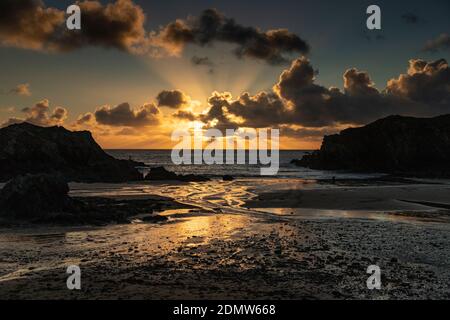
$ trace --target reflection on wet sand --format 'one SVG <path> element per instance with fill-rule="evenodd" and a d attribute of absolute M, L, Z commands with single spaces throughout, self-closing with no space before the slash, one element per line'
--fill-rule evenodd
<path fill-rule="evenodd" d="M 106 184 L 71 184 L 71 196 L 133 197 L 170 196 L 180 202 L 193 205 L 194 209 L 173 209 L 154 213 L 168 217 L 167 221 L 156 223 L 146 223 L 137 215 L 130 224 L 78 228 L 70 227 L 40 227 L 0 230 L 0 297 L 83 298 L 190 298 L 194 299 L 215 298 L 397 298 L 430 296 L 443 298 L 449 291 L 440 284 L 450 281 L 449 264 L 450 231 L 446 212 L 422 206 L 417 211 L 349 210 L 306 208 L 282 208 L 272 206 L 290 202 L 276 198 L 288 190 L 312 190 L 317 187 L 324 192 L 343 191 L 333 186 L 321 185 L 298 179 L 285 180 L 273 179 L 248 179 L 226 182 L 217 180 L 206 183 L 170 183 L 110 185 Z M 365 285 L 365 265 L 379 263 L 390 276 L 390 285 L 380 292 L 367 292 Z M 64 288 L 66 274 L 64 269 L 71 264 L 81 265 L 85 290 L 79 293 L 69 292 Z M 262 190 L 281 192 L 275 195 L 276 201 L 256 201 Z M 248 202 L 253 200 L 261 206 L 247 207 Z M 412 273 L 418 278 L 412 283 L 408 280 Z M 373 202 L 360 202 L 362 206 Z"/>

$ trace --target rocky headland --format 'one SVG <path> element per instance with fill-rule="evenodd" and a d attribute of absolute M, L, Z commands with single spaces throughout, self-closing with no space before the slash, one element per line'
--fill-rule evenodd
<path fill-rule="evenodd" d="M 107 154 L 95 141 L 89 131 L 70 131 L 62 127 L 41 127 L 26 123 L 16 124 L 0 129 L 0 181 L 7 181 L 19 175 L 30 174 L 61 174 L 66 181 L 89 182 L 121 182 L 142 180 L 142 174 L 135 168 L 145 164 L 127 160 L 118 160 Z"/>
<path fill-rule="evenodd" d="M 380 172 L 403 175 L 430 177 L 450 177 L 450 115 L 443 115 L 432 118 L 420 118 L 397 116 L 391 116 L 376 121 L 363 127 L 346 129 L 337 134 L 324 137 L 320 150 L 304 156 L 301 160 L 292 160 L 295 165 L 322 170 L 345 170 L 363 172 Z"/>

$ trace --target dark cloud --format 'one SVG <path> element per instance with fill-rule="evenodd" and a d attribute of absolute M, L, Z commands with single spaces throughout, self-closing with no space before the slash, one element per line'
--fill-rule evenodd
<path fill-rule="evenodd" d="M 217 41 L 236 44 L 237 48 L 234 50 L 235 56 L 258 59 L 273 64 L 279 64 L 287 61 L 286 55 L 300 53 L 305 54 L 309 52 L 309 45 L 301 38 L 285 29 L 270 30 L 263 32 L 256 28 L 243 26 L 214 9 L 209 9 L 202 12 L 200 16 L 191 18 L 184 20 L 177 20 L 165 26 L 156 34 L 152 36 L 152 43 L 165 47 L 168 52 L 176 54 L 183 50 L 185 44 L 194 44 L 202 46 L 210 45 Z"/>
<path fill-rule="evenodd" d="M 184 106 L 190 101 L 190 97 L 183 93 L 182 91 L 178 90 L 163 90 L 158 94 L 156 98 L 158 103 L 158 106 L 162 107 L 179 108 Z"/>
<path fill-rule="evenodd" d="M 197 119 L 196 115 L 193 113 L 189 111 L 183 110 L 179 110 L 171 115 L 173 116 L 173 117 L 185 120 L 193 121 Z"/>
<path fill-rule="evenodd" d="M 68 113 L 66 109 L 61 107 L 57 107 L 53 112 L 50 117 L 50 120 L 58 123 L 62 123 L 67 117 L 67 113 Z"/>
<path fill-rule="evenodd" d="M 137 54 L 148 54 L 156 56 L 168 53 L 174 55 L 179 54 L 187 44 L 193 44 L 201 46 L 211 45 L 215 42 L 223 42 L 235 44 L 234 54 L 239 57 L 246 57 L 264 61 L 273 64 L 285 63 L 290 54 L 305 54 L 309 52 L 309 46 L 303 39 L 285 29 L 268 30 L 264 32 L 256 28 L 243 26 L 214 9 L 205 10 L 199 17 L 193 17 L 183 20 L 179 19 L 163 27 L 157 32 L 147 32 L 144 28 L 146 17 L 141 7 L 130 0 L 117 0 L 111 3 L 103 4 L 99 1 L 77 1 L 76 3 L 80 8 L 82 25 L 81 30 L 66 30 L 65 12 L 56 8 L 47 8 L 42 0 L 0 0 L 0 44 L 30 49 L 48 51 L 70 51 L 88 46 L 97 46 L 116 49 Z M 210 66 L 210 61 L 203 59 L 193 59 L 193 63 Z"/>
<path fill-rule="evenodd" d="M 49 44 L 53 42 L 53 39 L 58 30 L 64 23 L 64 12 L 54 8 L 46 8 L 44 4 L 41 0 L 0 0 L 0 43 L 3 45 L 38 50 L 47 48 Z"/>
<path fill-rule="evenodd" d="M 79 116 L 76 122 L 77 125 L 81 125 L 93 122 L 94 119 L 95 121 L 95 117 L 93 113 L 89 112 Z"/>
<path fill-rule="evenodd" d="M 334 88 L 326 88 L 316 84 L 312 76 L 312 68 L 308 60 L 302 58 L 293 62 L 290 69 L 283 72 L 278 83 L 274 88 L 275 92 L 291 106 L 289 119 L 295 124 L 311 127 L 320 127 L 339 124 L 363 124 L 384 116 L 395 114 L 426 114 L 438 112 L 444 109 L 449 110 L 448 102 L 443 101 L 437 101 L 438 97 L 430 97 L 439 93 L 440 97 L 449 95 L 448 89 L 444 95 L 443 90 L 435 88 L 448 87 L 449 81 L 445 75 L 449 71 L 446 63 L 435 62 L 428 64 L 427 71 L 429 75 L 419 76 L 423 79 L 421 91 L 423 99 L 419 99 L 418 95 L 406 96 L 392 89 L 394 82 L 390 81 L 383 92 L 379 92 L 375 87 L 368 74 L 353 68 L 346 71 L 343 76 L 344 80 L 344 92 Z M 403 75 L 399 77 L 402 79 L 407 75 Z"/>
<path fill-rule="evenodd" d="M 334 134 L 340 130 L 335 127 L 313 128 L 305 128 L 300 127 L 298 128 L 290 126 L 281 126 L 280 129 L 280 136 L 286 136 L 294 138 L 298 138 L 307 141 L 321 141 L 324 135 L 329 135 Z"/>
<path fill-rule="evenodd" d="M 443 33 L 436 38 L 428 41 L 425 45 L 423 49 L 424 51 L 433 52 L 441 51 L 450 49 L 450 35 L 446 33 Z"/>
<path fill-rule="evenodd" d="M 351 68 L 346 71 L 343 76 L 344 82 L 344 89 L 347 94 L 355 96 L 358 95 L 375 95 L 379 94 L 378 90 L 374 86 L 374 84 L 370 78 L 369 73 L 359 71 L 355 68 Z"/>
<path fill-rule="evenodd" d="M 207 127 L 213 127 L 219 129 L 236 129 L 240 126 L 234 119 L 230 119 L 229 115 L 226 111 L 229 104 L 232 100 L 231 94 L 226 92 L 225 93 L 213 92 L 212 96 L 208 98 L 208 103 L 210 107 L 207 113 L 199 115 L 198 120 L 207 123 Z"/>
<path fill-rule="evenodd" d="M 328 132 L 340 126 L 364 124 L 379 118 L 394 114 L 429 116 L 450 112 L 450 70 L 445 60 L 430 62 L 419 60 L 411 60 L 407 74 L 400 75 L 398 79 L 391 79 L 383 91 L 377 89 L 367 73 L 353 68 L 346 70 L 343 76 L 344 84 L 343 92 L 337 88 L 326 88 L 315 83 L 315 70 L 305 57 L 294 60 L 290 68 L 282 73 L 272 92 L 261 92 L 253 96 L 245 93 L 235 99 L 228 93 L 214 93 L 208 100 L 210 108 L 206 114 L 198 115 L 197 119 L 207 123 L 209 127 L 214 127 L 222 129 L 241 127 L 282 127 L 283 131 L 292 135 L 313 136 L 314 133 Z"/>
<path fill-rule="evenodd" d="M 419 59 L 414 59 L 409 61 L 409 68 L 407 74 L 400 75 L 397 79 L 393 79 L 388 82 L 386 89 L 387 93 L 413 101 L 419 102 L 442 110 L 448 112 L 450 104 L 450 69 L 446 60 L 442 59 L 433 62 L 429 62 Z"/>
<path fill-rule="evenodd" d="M 279 124 L 285 122 L 284 116 L 286 111 L 282 102 L 279 98 L 272 93 L 261 92 L 256 95 L 252 96 L 248 93 L 244 93 L 234 100 L 230 93 L 221 93 L 215 92 L 208 100 L 210 108 L 207 114 L 200 116 L 200 120 L 204 122 L 210 122 L 218 119 L 219 126 L 223 128 L 250 127 L 255 128 L 266 127 Z"/>
<path fill-rule="evenodd" d="M 56 41 L 55 45 L 62 50 L 71 50 L 87 46 L 101 46 L 107 48 L 115 48 L 121 50 L 130 52 L 139 51 L 145 40 L 145 31 L 144 27 L 145 19 L 145 15 L 141 7 L 135 4 L 130 0 L 117 0 L 116 2 L 103 5 L 97 1 L 88 1 L 76 2 L 80 7 L 82 14 L 82 26 L 81 30 L 65 31 Z"/>
<path fill-rule="evenodd" d="M 132 109 L 128 103 L 123 103 L 114 107 L 104 106 L 97 109 L 94 114 L 97 123 L 99 124 L 113 126 L 141 127 L 159 123 L 160 110 L 153 104 L 146 104 L 136 109 Z"/>
<path fill-rule="evenodd" d="M 38 50 L 53 51 L 69 51 L 87 46 L 100 46 L 108 48 L 114 48 L 130 52 L 138 52 L 145 43 L 145 31 L 144 27 L 145 16 L 141 8 L 129 0 L 120 0 L 104 5 L 97 1 L 79 1 L 75 3 L 80 6 L 82 14 L 82 30 L 67 30 L 65 23 L 65 12 L 54 8 L 47 8 L 41 0 L 0 0 L 0 44 Z"/>
<path fill-rule="evenodd" d="M 65 108 L 59 107 L 55 108 L 51 113 L 49 106 L 49 101 L 45 99 L 39 102 L 33 106 L 29 108 L 23 108 L 22 110 L 27 116 L 24 121 L 28 122 L 42 126 L 46 126 L 59 125 L 63 123 L 67 117 L 68 112 Z"/>
<path fill-rule="evenodd" d="M 199 66 L 203 66 L 214 67 L 214 63 L 207 57 L 206 56 L 204 57 L 193 56 L 191 59 L 191 63 L 194 65 Z"/>
<path fill-rule="evenodd" d="M 28 122 L 36 125 L 43 126 L 47 126 L 62 125 L 66 119 L 68 114 L 67 110 L 61 107 L 57 107 L 51 112 L 48 99 L 44 99 L 33 106 L 24 108 L 21 111 L 27 116 L 24 118 L 11 118 L 9 119 L 1 125 L 3 127 L 15 123 Z"/>
<path fill-rule="evenodd" d="M 208 67 L 208 72 L 212 74 L 213 72 L 214 74 L 214 69 L 215 65 L 213 61 L 212 61 L 207 57 L 206 56 L 204 57 L 193 56 L 191 59 L 191 63 L 195 66 L 201 66 Z"/>

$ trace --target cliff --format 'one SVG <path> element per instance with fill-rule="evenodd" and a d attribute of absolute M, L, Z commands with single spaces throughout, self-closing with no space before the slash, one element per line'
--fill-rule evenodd
<path fill-rule="evenodd" d="M 70 131 L 62 127 L 41 127 L 26 123 L 13 125 L 0 129 L 0 181 L 6 181 L 19 175 L 42 173 L 60 173 L 67 181 L 90 182 L 121 182 L 135 180 L 141 180 L 142 176 L 135 167 L 142 164 L 136 162 L 116 159 L 105 153 L 93 138 L 89 131 Z"/>
<path fill-rule="evenodd" d="M 450 115 L 444 115 L 432 118 L 420 118 L 397 116 L 390 116 L 359 128 L 351 128 L 344 130 L 337 134 L 324 137 L 321 149 L 305 156 L 300 160 L 293 160 L 295 164 L 313 169 L 334 170 L 345 170 L 371 172 L 380 172 L 426 176 L 450 176 Z"/>

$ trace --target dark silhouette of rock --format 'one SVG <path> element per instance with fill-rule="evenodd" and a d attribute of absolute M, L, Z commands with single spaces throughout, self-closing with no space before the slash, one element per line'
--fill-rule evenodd
<path fill-rule="evenodd" d="M 167 217 L 159 215 L 150 215 L 142 217 L 142 221 L 146 222 L 155 223 L 167 221 L 168 219 Z"/>
<path fill-rule="evenodd" d="M 26 175 L 17 177 L 6 184 L 0 191 L 0 215 L 6 217 L 18 219 L 40 219 L 45 218 L 50 214 L 68 212 L 74 212 L 80 207 L 79 203 L 68 196 L 69 189 L 68 185 L 62 176 L 57 175 L 40 174 L 36 175 Z"/>
<path fill-rule="evenodd" d="M 178 180 L 178 175 L 173 172 L 167 170 L 163 167 L 155 167 L 150 169 L 150 171 L 145 177 L 146 180 Z"/>
<path fill-rule="evenodd" d="M 34 175 L 18 176 L 6 184 L 0 191 L 0 224 L 4 222 L 13 223 L 38 223 L 64 225 L 104 225 L 110 223 L 130 223 L 130 218 L 136 215 L 148 214 L 153 212 L 168 209 L 190 208 L 190 206 L 180 204 L 170 198 L 157 196 L 151 196 L 145 199 L 118 199 L 94 197 L 78 198 L 73 198 L 68 195 L 69 189 L 68 185 L 61 175 L 38 174 Z M 167 217 L 153 215 L 143 221 L 156 222 L 167 220 Z"/>
<path fill-rule="evenodd" d="M 190 174 L 186 175 L 179 175 L 173 172 L 167 170 L 163 167 L 153 167 L 155 168 L 151 168 L 149 173 L 145 176 L 145 180 L 156 181 L 160 181 L 164 180 L 171 181 L 196 182 L 208 181 L 210 180 L 206 177 L 199 175 Z"/>
<path fill-rule="evenodd" d="M 359 128 L 349 128 L 337 134 L 324 137 L 321 149 L 305 156 L 300 160 L 292 161 L 297 165 L 314 169 L 335 170 L 339 169 L 356 171 L 377 172 L 423 176 L 450 176 L 450 115 L 443 115 L 432 118 L 420 118 L 397 116 L 388 117 Z"/>
<path fill-rule="evenodd" d="M 232 181 L 235 179 L 230 175 L 224 175 L 223 177 L 223 181 Z"/>
<path fill-rule="evenodd" d="M 13 125 L 0 129 L 0 181 L 6 181 L 16 176 L 31 173 L 61 173 L 67 181 L 90 182 L 120 182 L 136 180 L 142 180 L 142 174 L 135 168 L 145 164 L 127 160 L 118 160 L 105 153 L 95 141 L 89 131 L 70 131 L 62 127 L 41 127 L 26 123 Z"/>

